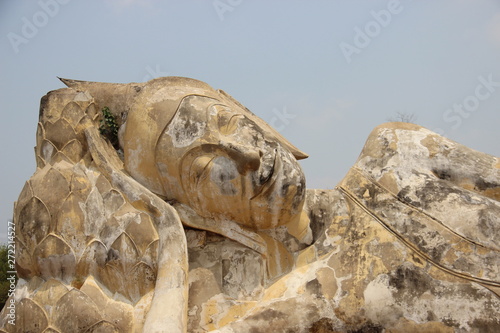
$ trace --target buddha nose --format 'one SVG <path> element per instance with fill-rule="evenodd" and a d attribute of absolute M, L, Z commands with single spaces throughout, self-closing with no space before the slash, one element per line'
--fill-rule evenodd
<path fill-rule="evenodd" d="M 245 171 L 254 171 L 258 170 L 261 164 L 261 157 L 263 156 L 263 152 L 257 147 L 246 145 L 241 144 L 229 141 L 220 142 L 220 146 L 224 149 L 229 156 L 236 164 L 241 174 Z"/>

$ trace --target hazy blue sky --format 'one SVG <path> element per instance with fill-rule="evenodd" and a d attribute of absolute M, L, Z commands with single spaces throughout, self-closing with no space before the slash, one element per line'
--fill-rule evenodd
<path fill-rule="evenodd" d="M 278 128 L 290 141 L 309 154 L 310 158 L 302 162 L 309 188 L 333 188 L 355 161 L 371 129 L 399 113 L 415 114 L 415 122 L 478 150 L 500 156 L 500 0 L 412 1 L 288 1 L 253 0 L 181 1 L 55 0 L 25 1 L 3 0 L 0 4 L 0 86 L 1 128 L 0 241 L 5 240 L 6 222 L 12 215 L 12 207 L 25 181 L 36 171 L 33 151 L 40 98 L 47 92 L 62 87 L 56 76 L 86 80 L 116 82 L 142 82 L 158 76 L 176 75 L 197 78 L 228 92 L 262 118 Z"/>

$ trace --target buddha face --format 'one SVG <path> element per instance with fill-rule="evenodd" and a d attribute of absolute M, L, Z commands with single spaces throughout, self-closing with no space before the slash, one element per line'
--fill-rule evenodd
<path fill-rule="evenodd" d="M 248 111 L 235 105 L 229 106 L 216 99 L 204 96 L 192 95 L 183 98 L 175 114 L 160 136 L 156 146 L 156 163 L 165 193 L 171 198 L 188 205 L 201 215 L 219 220 L 229 219 L 249 227 L 257 229 L 271 228 L 288 222 L 295 218 L 301 211 L 305 195 L 305 179 L 301 169 L 292 153 L 252 120 Z"/>

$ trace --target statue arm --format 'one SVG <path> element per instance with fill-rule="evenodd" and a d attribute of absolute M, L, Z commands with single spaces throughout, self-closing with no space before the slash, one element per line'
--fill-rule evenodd
<path fill-rule="evenodd" d="M 109 179 L 115 187 L 119 188 L 132 204 L 145 206 L 154 218 L 159 236 L 159 244 L 158 269 L 153 299 L 145 321 L 144 332 L 186 332 L 187 326 L 188 273 L 188 264 L 186 238 L 180 219 L 175 209 L 122 171 L 120 167 L 121 162 L 118 157 L 108 153 L 107 145 L 100 136 L 95 126 L 88 126 L 85 133 L 93 159 L 101 170 Z"/>

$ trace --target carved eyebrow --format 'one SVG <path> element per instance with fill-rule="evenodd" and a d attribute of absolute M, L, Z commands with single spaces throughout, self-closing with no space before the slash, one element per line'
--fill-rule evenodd
<path fill-rule="evenodd" d="M 242 114 L 233 114 L 229 120 L 229 122 L 233 121 L 233 117 L 234 118 L 242 119 L 246 117 Z"/>
<path fill-rule="evenodd" d="M 244 118 L 246 117 L 242 114 L 236 114 L 229 112 L 225 110 L 222 110 L 217 113 L 218 123 L 218 127 L 222 134 L 229 134 L 233 132 L 237 129 L 238 123 L 239 120 Z"/>

